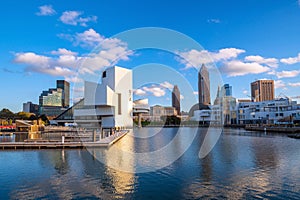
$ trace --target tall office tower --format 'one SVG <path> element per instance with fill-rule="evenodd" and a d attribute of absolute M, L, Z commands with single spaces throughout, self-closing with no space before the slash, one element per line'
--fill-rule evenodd
<path fill-rule="evenodd" d="M 203 63 L 199 71 L 198 76 L 198 87 L 199 103 L 201 103 L 205 105 L 210 105 L 210 83 L 209 74 L 208 70 L 204 64 Z"/>
<path fill-rule="evenodd" d="M 62 107 L 69 107 L 70 97 L 70 83 L 64 80 L 57 80 L 57 88 L 61 88 L 63 93 L 62 96 Z"/>
<path fill-rule="evenodd" d="M 258 80 L 256 81 L 251 83 L 251 97 L 252 101 L 258 102 L 263 101 L 274 100 L 274 80 Z"/>
<path fill-rule="evenodd" d="M 224 84 L 221 89 L 221 92 L 222 96 L 232 96 L 232 86 L 231 86 L 228 84 Z"/>
<path fill-rule="evenodd" d="M 174 107 L 176 109 L 177 113 L 177 115 L 180 115 L 180 92 L 177 85 L 175 85 L 172 92 L 172 107 Z"/>

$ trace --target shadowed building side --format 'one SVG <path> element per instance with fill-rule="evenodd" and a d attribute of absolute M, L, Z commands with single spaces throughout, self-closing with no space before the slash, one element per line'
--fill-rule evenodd
<path fill-rule="evenodd" d="M 175 85 L 172 92 L 172 107 L 174 107 L 176 109 L 177 113 L 177 115 L 180 115 L 180 93 L 179 89 L 177 85 Z"/>
<path fill-rule="evenodd" d="M 211 104 L 210 99 L 210 83 L 209 74 L 208 70 L 204 64 L 203 64 L 200 69 L 199 73 L 198 74 L 198 88 L 199 102 L 200 104 L 209 105 Z"/>

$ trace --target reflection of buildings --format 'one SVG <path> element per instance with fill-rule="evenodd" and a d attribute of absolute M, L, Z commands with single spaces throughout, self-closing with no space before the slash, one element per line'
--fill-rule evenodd
<path fill-rule="evenodd" d="M 199 103 L 201 103 L 205 105 L 210 105 L 210 83 L 209 74 L 208 70 L 204 64 L 203 64 L 200 69 L 199 73 L 198 74 L 198 87 Z"/>
<path fill-rule="evenodd" d="M 23 112 L 34 113 L 34 114 L 38 114 L 39 110 L 39 105 L 35 104 L 31 102 L 26 102 L 28 103 L 23 103 Z"/>
<path fill-rule="evenodd" d="M 172 108 L 173 106 L 176 110 L 178 115 L 180 115 L 180 93 L 179 89 L 177 85 L 175 85 L 172 92 Z"/>
<path fill-rule="evenodd" d="M 74 110 L 75 121 L 79 126 L 83 126 L 87 128 L 110 128 L 125 127 L 129 128 L 133 126 L 132 115 L 133 102 L 132 99 L 132 72 L 131 70 L 115 66 L 110 68 L 106 69 L 102 74 L 101 84 L 86 81 L 84 87 L 84 103 L 83 108 L 77 109 Z"/>
<path fill-rule="evenodd" d="M 69 91 L 70 93 L 69 83 L 63 80 L 57 80 L 57 87 L 55 88 L 51 88 L 47 91 L 43 91 L 39 97 L 40 114 L 44 114 L 48 116 L 56 116 L 62 113 L 65 109 L 65 108 L 69 106 Z"/>
<path fill-rule="evenodd" d="M 256 102 L 272 100 L 274 99 L 274 80 L 258 80 L 256 81 L 251 83 L 251 95 L 252 101 Z"/>

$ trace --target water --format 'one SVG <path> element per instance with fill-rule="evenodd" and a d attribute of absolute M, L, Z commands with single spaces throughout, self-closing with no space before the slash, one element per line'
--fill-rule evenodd
<path fill-rule="evenodd" d="M 198 157 L 202 139 L 205 135 L 205 130 L 201 129 L 194 135 L 195 128 L 184 128 L 183 138 L 174 146 L 174 153 L 185 146 L 186 138 L 196 137 L 191 145 L 180 158 L 170 165 L 155 171 L 144 173 L 127 173 L 108 167 L 94 158 L 96 154 L 106 155 L 109 160 L 111 149 L 100 148 L 88 151 L 76 149 L 72 150 L 36 150 L 0 151 L 0 199 L 81 199 L 85 198 L 92 199 L 191 199 L 203 199 L 219 198 L 242 199 L 300 199 L 300 140 L 293 139 L 280 135 L 272 135 L 254 132 L 247 132 L 243 130 L 232 130 L 228 129 L 224 131 L 213 150 L 203 160 Z M 138 152 L 145 152 L 158 150 L 175 138 L 178 129 L 168 128 L 157 134 L 153 134 L 158 130 L 153 128 L 145 128 L 133 134 L 140 136 L 138 139 L 128 135 L 115 144 L 114 148 L 123 148 L 127 151 Z M 132 167 L 137 165 L 124 157 L 117 162 L 132 163 Z M 144 135 L 151 135 L 152 137 L 145 139 Z M 165 158 L 159 158 L 162 162 Z"/>

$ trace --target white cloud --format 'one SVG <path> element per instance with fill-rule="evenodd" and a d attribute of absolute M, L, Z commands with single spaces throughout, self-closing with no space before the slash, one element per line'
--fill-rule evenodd
<path fill-rule="evenodd" d="M 134 94 L 140 96 L 145 96 L 147 94 L 146 91 L 145 91 L 141 89 L 137 89 L 133 91 Z"/>
<path fill-rule="evenodd" d="M 159 85 L 161 86 L 168 89 L 172 90 L 174 86 L 174 85 L 170 83 L 167 81 L 164 82 Z"/>
<path fill-rule="evenodd" d="M 266 72 L 270 70 L 270 68 L 262 65 L 258 63 L 245 63 L 241 61 L 237 60 L 227 62 L 222 68 L 221 66 L 220 70 L 221 72 L 226 74 L 231 77 L 237 76 L 241 76 L 249 74 L 258 74 Z"/>
<path fill-rule="evenodd" d="M 77 76 L 68 76 L 70 77 L 66 77 L 66 81 L 76 83 L 82 83 L 85 81 Z"/>
<path fill-rule="evenodd" d="M 157 97 L 160 97 L 165 96 L 166 92 L 167 89 L 172 90 L 174 86 L 170 83 L 167 81 L 165 81 L 159 84 L 154 84 L 150 86 L 145 86 L 141 88 L 134 90 L 134 94 L 136 95 L 143 96 L 149 95 Z M 185 97 L 181 95 L 182 100 Z"/>
<path fill-rule="evenodd" d="M 216 24 L 221 23 L 221 20 L 219 19 L 211 18 L 213 19 L 208 19 L 207 22 L 210 23 L 215 23 Z"/>
<path fill-rule="evenodd" d="M 270 67 L 276 68 L 277 66 L 278 68 L 278 60 L 275 58 L 265 58 L 261 56 L 257 55 L 253 56 L 247 56 L 245 57 L 245 61 L 255 62 L 260 64 L 264 64 Z"/>
<path fill-rule="evenodd" d="M 187 69 L 193 67 L 199 67 L 203 64 L 207 64 L 209 63 L 223 61 L 227 61 L 238 57 L 238 55 L 245 52 L 245 50 L 233 48 L 223 48 L 225 49 L 221 49 L 217 52 L 210 52 L 206 50 L 203 50 L 199 51 L 194 49 L 187 52 L 178 52 L 178 55 L 182 57 L 178 61 L 185 65 L 185 69 Z"/>
<path fill-rule="evenodd" d="M 290 71 L 286 71 L 276 72 L 276 76 L 279 78 L 289 78 L 298 76 L 300 74 L 300 70 L 292 70 Z"/>
<path fill-rule="evenodd" d="M 194 95 L 198 95 L 199 94 L 198 91 L 194 91 L 193 93 Z"/>
<path fill-rule="evenodd" d="M 64 48 L 60 48 L 57 50 L 51 51 L 51 54 L 56 55 L 74 55 L 74 56 L 78 54 L 79 53 L 73 52 Z"/>
<path fill-rule="evenodd" d="M 52 75 L 55 76 L 63 76 L 71 82 L 80 82 L 81 80 L 75 76 L 78 72 L 80 75 L 88 73 L 89 74 L 94 74 L 106 68 L 117 64 L 121 60 L 128 60 L 130 55 L 134 53 L 128 49 L 126 43 L 116 38 L 105 38 L 98 33 L 94 29 L 90 29 L 82 33 L 82 35 L 78 34 L 70 37 L 73 41 L 77 40 L 81 44 L 97 45 L 97 50 L 96 48 L 95 53 L 91 53 L 87 55 L 78 55 L 78 53 L 69 50 L 64 48 L 59 48 L 56 50 L 51 51 L 49 56 L 41 55 L 31 52 L 21 52 L 15 54 L 14 62 L 25 65 L 25 72 L 34 72 Z"/>
<path fill-rule="evenodd" d="M 279 61 L 285 64 L 290 64 L 288 65 L 299 63 L 300 61 L 300 52 L 297 57 L 294 57 L 284 58 Z"/>
<path fill-rule="evenodd" d="M 184 97 L 181 93 L 180 95 L 180 99 L 183 100 L 184 98 Z"/>
<path fill-rule="evenodd" d="M 44 5 L 39 7 L 39 12 L 36 13 L 36 15 L 41 16 L 50 16 L 56 14 L 56 12 L 52 7 L 52 5 Z"/>
<path fill-rule="evenodd" d="M 26 53 L 19 53 L 15 54 L 15 60 L 13 60 L 17 63 L 25 63 L 29 65 L 44 67 L 47 67 L 49 64 L 50 58 L 45 56 L 38 55 L 32 52 L 28 52 Z"/>
<path fill-rule="evenodd" d="M 147 92 L 152 93 L 153 96 L 157 97 L 161 97 L 165 95 L 166 93 L 164 89 L 158 86 L 153 86 L 149 87 L 143 87 L 142 89 Z"/>
<path fill-rule="evenodd" d="M 78 45 L 94 47 L 100 44 L 100 42 L 104 40 L 104 37 L 102 36 L 93 29 L 91 27 L 90 29 L 85 31 L 82 33 L 77 33 L 74 38 L 74 43 L 76 46 Z"/>
<path fill-rule="evenodd" d="M 245 89 L 243 90 L 243 94 L 248 94 L 249 91 Z"/>
<path fill-rule="evenodd" d="M 84 17 L 80 17 L 83 13 L 84 12 L 76 11 L 65 11 L 60 17 L 60 21 L 64 23 L 65 24 L 76 26 L 76 25 L 87 26 L 87 23 L 90 22 L 95 22 L 97 21 L 97 17 L 95 16 Z"/>
<path fill-rule="evenodd" d="M 280 88 L 286 88 L 286 84 L 281 80 L 276 80 L 275 79 L 274 84 L 275 89 Z"/>
<path fill-rule="evenodd" d="M 300 82 L 295 82 L 297 83 L 288 83 L 289 86 L 294 87 L 300 87 Z"/>

